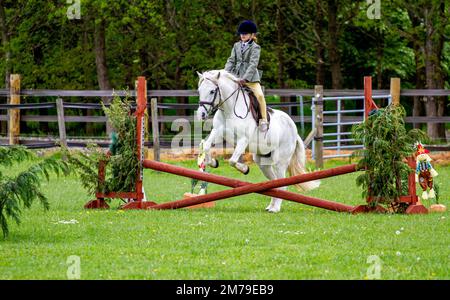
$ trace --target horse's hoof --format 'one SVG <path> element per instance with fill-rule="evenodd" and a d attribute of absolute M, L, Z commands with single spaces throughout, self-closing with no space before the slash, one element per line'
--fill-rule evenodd
<path fill-rule="evenodd" d="M 218 168 L 219 164 L 218 160 L 214 159 L 211 159 L 211 162 L 209 164 L 210 167 L 214 168 Z"/>
<path fill-rule="evenodd" d="M 245 175 L 249 174 L 250 170 L 250 168 L 251 167 L 247 166 L 247 170 L 244 172 L 242 173 Z"/>
<path fill-rule="evenodd" d="M 270 213 L 276 213 L 280 211 L 280 209 L 272 206 L 273 205 L 270 205 L 266 207 L 265 210 Z"/>
<path fill-rule="evenodd" d="M 249 166 L 245 165 L 247 164 L 241 163 L 230 163 L 231 167 L 232 166 L 240 172 L 245 175 L 247 175 L 248 174 L 250 170 Z"/>

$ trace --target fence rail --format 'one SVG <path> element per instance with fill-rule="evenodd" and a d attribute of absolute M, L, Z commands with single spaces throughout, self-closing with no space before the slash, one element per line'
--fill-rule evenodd
<path fill-rule="evenodd" d="M 135 90 L 57 90 L 35 89 L 25 89 L 20 91 L 19 96 L 46 97 L 101 97 L 126 96 L 135 97 L 136 93 Z M 301 96 L 314 97 L 314 89 L 265 89 L 265 95 L 270 96 L 290 97 L 291 96 Z M 450 96 L 450 90 L 446 89 L 402 89 L 399 96 L 407 96 L 409 97 L 418 96 L 428 97 L 433 96 Z M 198 90 L 149 90 L 146 97 L 194 97 L 198 96 Z M 326 97 L 357 96 L 363 95 L 364 90 L 357 89 L 353 90 L 345 89 L 324 89 L 323 94 Z M 389 94 L 390 90 L 373 90 L 373 96 Z M 6 89 L 0 89 L 0 97 L 10 97 L 10 91 Z"/>
<path fill-rule="evenodd" d="M 85 141 L 73 140 L 66 138 L 65 123 L 106 123 L 108 119 L 104 116 L 73 116 L 63 112 L 66 110 L 73 109 L 102 110 L 102 103 L 81 103 L 63 102 L 62 98 L 76 97 L 85 98 L 101 98 L 117 96 L 126 96 L 135 97 L 136 93 L 134 90 L 61 90 L 27 89 L 14 91 L 0 88 L 0 97 L 56 97 L 56 102 L 11 104 L 0 104 L 0 111 L 7 111 L 7 114 L 0 114 L 0 121 L 11 123 L 11 112 L 19 113 L 20 118 L 15 122 L 57 122 L 59 127 L 59 137 L 50 137 L 44 141 L 34 141 L 30 139 L 14 139 L 0 138 L 0 144 L 10 144 L 12 140 L 19 142 L 31 148 L 46 148 L 54 146 L 58 142 L 64 143 L 71 147 L 82 147 L 91 142 Z M 169 123 L 182 119 L 192 122 L 194 121 L 194 115 L 163 115 L 163 111 L 169 109 L 178 110 L 195 110 L 199 104 L 185 103 L 163 103 L 160 98 L 174 97 L 198 97 L 198 92 L 194 90 L 150 90 L 146 93 L 148 98 L 159 98 L 155 107 L 159 114 L 151 114 L 157 121 L 153 122 L 151 117 L 149 123 L 154 124 Z M 279 108 L 290 110 L 295 107 L 299 109 L 299 115 L 291 115 L 294 122 L 301 123 L 303 131 L 305 123 L 312 123 L 314 116 L 304 115 L 304 105 L 312 103 L 315 93 L 313 89 L 265 89 L 266 96 L 294 97 L 298 101 L 268 103 L 269 107 Z M 323 126 L 342 126 L 346 124 L 354 124 L 362 121 L 362 117 L 343 114 L 350 114 L 361 113 L 364 108 L 341 111 L 335 116 L 336 111 L 323 111 Z M 415 97 L 450 96 L 450 90 L 442 89 L 424 90 L 406 89 L 400 91 L 400 96 Z M 322 96 L 329 100 L 335 99 L 339 101 L 345 97 L 364 98 L 364 90 L 323 90 Z M 415 116 L 409 116 L 405 118 L 405 123 L 450 123 L 450 116 L 435 117 Z M 56 109 L 56 115 L 20 115 L 21 110 Z M 330 136 L 333 140 L 324 141 L 328 144 L 335 139 L 341 142 L 352 142 L 349 138 L 340 139 L 339 135 L 350 134 L 347 132 L 338 132 L 331 136 L 327 133 L 323 133 L 323 137 Z M 383 95 L 389 95 L 390 90 L 372 90 L 374 98 L 378 98 Z M 162 136 L 156 141 L 162 147 L 170 145 L 170 141 Z M 105 148 L 109 143 L 107 139 L 95 142 Z M 20 128 L 16 123 L 13 127 L 10 123 L 7 129 L 16 128 Z M 153 147 L 153 140 L 145 144 Z M 341 145 L 339 146 L 351 148 L 351 145 Z M 330 149 L 335 146 L 331 145 L 324 149 Z M 152 111 L 149 100 L 149 112 Z M 303 97 L 309 97 L 306 101 Z"/>
<path fill-rule="evenodd" d="M 50 108 L 56 108 L 56 102 L 54 103 L 33 103 L 12 105 L 10 104 L 0 104 L 0 110 L 9 110 L 13 109 L 24 110 Z M 406 123 L 450 123 L 450 116 L 408 116 L 404 118 Z M 105 116 L 75 116 L 65 115 L 65 122 L 96 123 L 106 123 L 107 120 Z M 29 121 L 38 122 L 58 122 L 58 115 L 21 115 L 21 121 L 25 122 Z M 64 109 L 102 109 L 102 104 L 78 103 L 71 103 L 63 102 Z M 157 103 L 157 109 L 196 109 L 199 104 L 188 104 L 180 105 L 176 103 Z M 195 116 L 191 115 L 176 115 L 159 116 L 159 122 L 172 122 L 178 119 L 184 119 L 190 121 L 194 121 Z M 296 107 L 300 106 L 298 102 L 288 102 L 284 103 L 268 103 L 268 107 L 277 107 L 281 108 Z M 312 116 L 290 116 L 297 123 L 303 119 L 305 123 L 312 123 Z M 337 122 L 337 116 L 327 116 L 334 111 L 323 111 L 325 122 Z M 342 122 L 353 122 L 363 120 L 359 117 L 355 116 L 340 116 Z M 0 117 L 0 121 L 8 121 L 8 115 L 3 113 Z M 347 110 L 340 113 L 349 113 L 362 112 L 365 110 Z M 104 105 L 108 107 L 110 105 Z"/>

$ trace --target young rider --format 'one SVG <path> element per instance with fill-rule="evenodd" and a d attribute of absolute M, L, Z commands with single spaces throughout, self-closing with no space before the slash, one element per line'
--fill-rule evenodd
<path fill-rule="evenodd" d="M 226 63 L 225 70 L 231 72 L 239 78 L 239 84 L 244 85 L 250 88 L 258 100 L 261 112 L 261 118 L 259 121 L 259 127 L 260 131 L 264 132 L 268 130 L 267 112 L 265 98 L 260 85 L 260 73 L 257 69 L 260 57 L 261 47 L 256 42 L 256 38 L 257 28 L 255 23 L 249 20 L 245 20 L 238 26 L 238 33 L 240 36 L 240 41 L 235 43 L 232 49 L 231 54 Z"/>

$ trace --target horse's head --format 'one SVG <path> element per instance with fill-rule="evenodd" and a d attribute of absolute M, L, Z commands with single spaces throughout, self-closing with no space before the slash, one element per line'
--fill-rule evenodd
<path fill-rule="evenodd" d="M 209 72 L 202 73 L 198 73 L 199 77 L 199 85 L 198 89 L 199 95 L 199 107 L 197 111 L 197 118 L 200 120 L 204 120 L 216 112 L 220 105 L 221 95 L 219 85 L 220 71 L 213 71 Z"/>

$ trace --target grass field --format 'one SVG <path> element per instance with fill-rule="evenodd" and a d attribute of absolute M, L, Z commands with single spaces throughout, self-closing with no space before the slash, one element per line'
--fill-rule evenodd
<path fill-rule="evenodd" d="M 79 256 L 82 279 L 369 279 L 378 265 L 380 279 L 450 279 L 448 213 L 421 215 L 354 215 L 333 212 L 285 201 L 279 214 L 270 214 L 264 211 L 269 202 L 269 197 L 253 194 L 217 202 L 215 208 L 190 210 L 186 209 L 171 211 L 118 211 L 119 200 L 113 200 L 111 211 L 82 210 L 83 204 L 93 198 L 84 191 L 75 176 L 66 177 L 54 177 L 42 187 L 51 204 L 51 211 L 45 211 L 37 204 L 24 211 L 20 227 L 11 222 L 9 238 L 0 241 L 0 279 L 67 279 L 68 268 L 73 267 L 70 256 Z M 145 187 L 148 199 L 158 202 L 179 199 L 186 192 L 190 191 L 190 180 L 172 175 L 145 170 Z M 356 173 L 323 180 L 320 188 L 308 194 L 350 204 L 362 204 L 361 192 L 354 184 Z M 213 173 L 255 182 L 265 179 L 255 164 L 250 173 L 246 178 L 221 160 L 221 168 L 212 171 Z M 450 167 L 434 166 L 439 173 L 437 180 L 441 186 L 441 203 L 450 206 Z M 181 166 L 195 168 L 194 161 L 175 163 Z M 346 163 L 334 161 L 326 164 L 326 168 Z M 209 192 L 224 189 L 210 183 Z"/>

